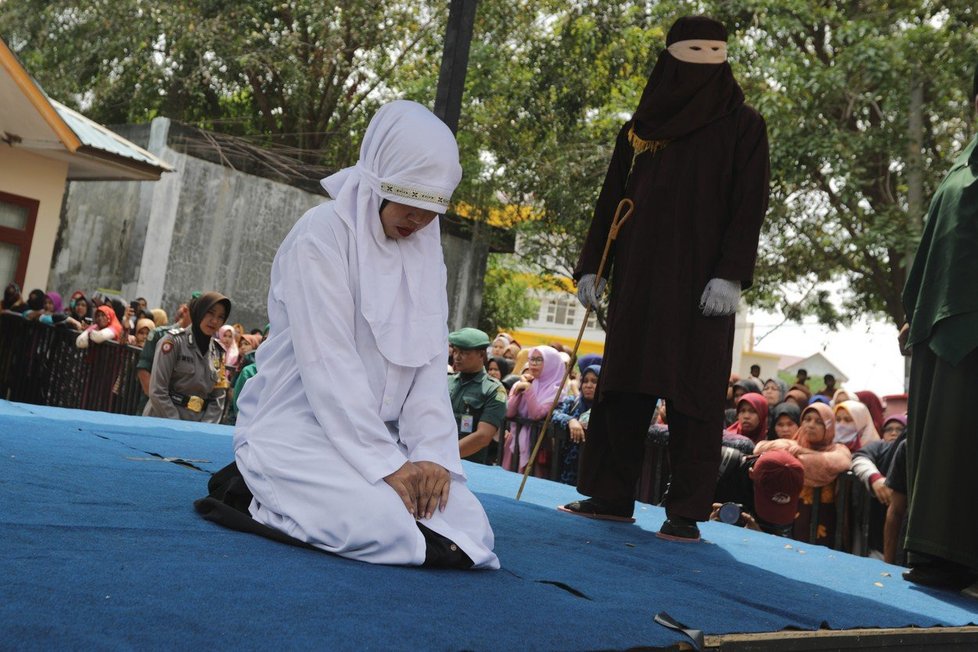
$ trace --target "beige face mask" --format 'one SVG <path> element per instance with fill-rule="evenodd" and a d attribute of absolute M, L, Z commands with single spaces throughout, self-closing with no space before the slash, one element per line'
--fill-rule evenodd
<path fill-rule="evenodd" d="M 716 40 L 690 39 L 676 42 L 667 47 L 670 54 L 679 61 L 697 64 L 718 64 L 726 61 L 727 53 L 727 42 Z"/>

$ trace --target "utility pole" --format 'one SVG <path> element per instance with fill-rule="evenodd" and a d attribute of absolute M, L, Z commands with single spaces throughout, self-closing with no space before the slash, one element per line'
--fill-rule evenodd
<path fill-rule="evenodd" d="M 453 133 L 457 132 L 466 75 L 468 59 L 478 0 L 451 0 L 448 22 L 446 30 L 444 49 L 434 107 L 434 113 L 448 125 Z"/>
<path fill-rule="evenodd" d="M 923 78 L 918 68 L 911 75 L 910 84 L 907 165 L 908 209 L 911 223 L 921 225 L 918 233 L 922 231 L 924 216 L 923 179 L 923 97 L 924 93 Z M 904 391 L 909 391 L 911 357 L 905 357 Z M 914 251 L 908 251 L 904 260 L 904 279 L 906 278 L 913 260 Z"/>
<path fill-rule="evenodd" d="M 478 0 L 451 0 L 440 72 L 433 112 L 447 124 L 453 133 L 457 133 L 464 91 L 468 60 Z M 449 275 L 449 327 L 453 330 L 476 324 L 481 306 L 488 247 L 482 234 L 481 223 L 473 221 L 469 240 L 454 239 L 451 249 L 443 238 Z"/>

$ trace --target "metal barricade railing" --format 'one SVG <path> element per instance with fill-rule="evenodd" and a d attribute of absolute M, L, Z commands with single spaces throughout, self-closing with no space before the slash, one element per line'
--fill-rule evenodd
<path fill-rule="evenodd" d="M 79 349 L 75 343 L 79 333 L 71 329 L 32 321 L 13 313 L 0 313 L 0 396 L 8 400 L 33 404 L 130 414 L 134 414 L 142 391 L 134 370 L 140 353 L 138 348 L 111 342 L 90 345 L 85 349 Z"/>

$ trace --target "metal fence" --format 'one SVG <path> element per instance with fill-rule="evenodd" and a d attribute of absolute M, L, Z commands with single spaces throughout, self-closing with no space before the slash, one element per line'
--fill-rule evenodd
<path fill-rule="evenodd" d="M 0 396 L 8 400 L 34 404 L 135 415 L 142 391 L 134 371 L 141 349 L 112 342 L 90 345 L 85 349 L 78 348 L 75 343 L 79 333 L 71 329 L 27 320 L 16 313 L 0 313 Z"/>

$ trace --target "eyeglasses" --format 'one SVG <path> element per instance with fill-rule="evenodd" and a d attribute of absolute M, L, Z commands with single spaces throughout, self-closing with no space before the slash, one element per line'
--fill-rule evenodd
<path fill-rule="evenodd" d="M 538 358 L 534 358 L 532 357 L 528 359 L 529 364 L 538 365 L 542 365 L 544 361 L 542 357 Z"/>

